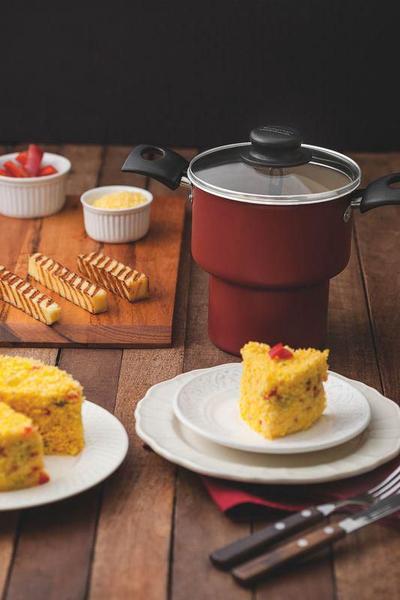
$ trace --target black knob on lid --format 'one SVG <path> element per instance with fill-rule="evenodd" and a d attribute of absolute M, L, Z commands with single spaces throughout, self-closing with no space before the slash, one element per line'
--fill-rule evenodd
<path fill-rule="evenodd" d="M 262 126 L 256 128 L 251 131 L 250 136 L 251 145 L 244 148 L 241 154 L 244 161 L 255 166 L 265 166 L 281 168 L 300 165 L 308 163 L 312 158 L 312 153 L 310 149 L 301 146 L 302 141 L 300 133 L 296 130 L 291 128 L 280 126 Z"/>

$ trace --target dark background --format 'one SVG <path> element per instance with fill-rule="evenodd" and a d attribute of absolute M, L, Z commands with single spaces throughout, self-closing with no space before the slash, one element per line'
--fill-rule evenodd
<path fill-rule="evenodd" d="M 398 90 L 400 59 L 400 2 L 362 0 L 242 0 L 152 1 L 148 0 L 112 1 L 106 3 L 36 2 L 3 4 L 0 31 L 0 142 L 36 141 L 40 142 L 153 143 L 203 147 L 247 139 L 250 127 L 264 123 L 295 125 L 301 130 L 305 141 L 341 149 L 383 151 L 400 149 L 400 100 Z"/>

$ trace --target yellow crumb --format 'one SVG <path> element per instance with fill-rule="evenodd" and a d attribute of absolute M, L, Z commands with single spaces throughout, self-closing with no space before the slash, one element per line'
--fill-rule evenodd
<path fill-rule="evenodd" d="M 84 443 L 81 409 L 83 398 L 82 386 L 67 373 L 54 366 L 46 365 L 40 361 L 21 357 L 0 355 L 0 401 L 9 405 L 12 409 L 29 417 L 38 428 L 43 438 L 45 454 L 66 454 L 75 455 L 82 450 Z"/>
<path fill-rule="evenodd" d="M 123 209 L 135 207 L 145 203 L 146 199 L 144 195 L 138 192 L 121 191 L 108 194 L 94 200 L 92 206 L 99 208 L 112 209 Z"/>
<path fill-rule="evenodd" d="M 272 439 L 309 428 L 321 415 L 326 405 L 326 399 L 323 383 L 327 378 L 327 366 L 328 350 L 322 352 L 312 348 L 294 350 L 286 346 L 293 353 L 293 357 L 288 359 L 274 359 L 269 356 L 270 346 L 256 342 L 249 342 L 241 350 L 243 361 L 243 373 L 241 383 L 240 410 L 242 418 L 256 431 L 267 438 Z"/>

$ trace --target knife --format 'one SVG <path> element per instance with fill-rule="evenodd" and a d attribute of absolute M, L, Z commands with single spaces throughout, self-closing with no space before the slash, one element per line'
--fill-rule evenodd
<path fill-rule="evenodd" d="M 341 521 L 318 528 L 305 535 L 300 536 L 235 568 L 231 572 L 240 585 L 247 586 L 254 584 L 279 567 L 289 562 L 312 552 L 324 546 L 334 542 L 357 530 L 400 510 L 400 493 L 380 501 L 369 508 Z"/>
<path fill-rule="evenodd" d="M 214 566 L 224 570 L 228 570 L 251 559 L 265 551 L 270 547 L 300 531 L 307 529 L 325 520 L 330 514 L 348 505 L 362 505 L 363 507 L 374 504 L 379 500 L 393 495 L 400 487 L 400 465 L 377 485 L 363 493 L 344 499 L 337 500 L 327 503 L 309 507 L 284 518 L 257 531 L 220 548 L 212 552 L 209 557 Z"/>

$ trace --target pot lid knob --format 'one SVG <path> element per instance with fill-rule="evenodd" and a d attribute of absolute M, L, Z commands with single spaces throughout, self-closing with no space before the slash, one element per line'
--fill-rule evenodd
<path fill-rule="evenodd" d="M 265 166 L 275 168 L 281 168 L 300 165 L 308 163 L 312 158 L 312 153 L 310 149 L 306 148 L 301 145 L 302 140 L 299 132 L 295 129 L 283 126 L 261 126 L 252 130 L 250 134 L 250 140 L 251 144 L 245 147 L 242 151 L 241 156 L 244 161 L 255 166 Z"/>

